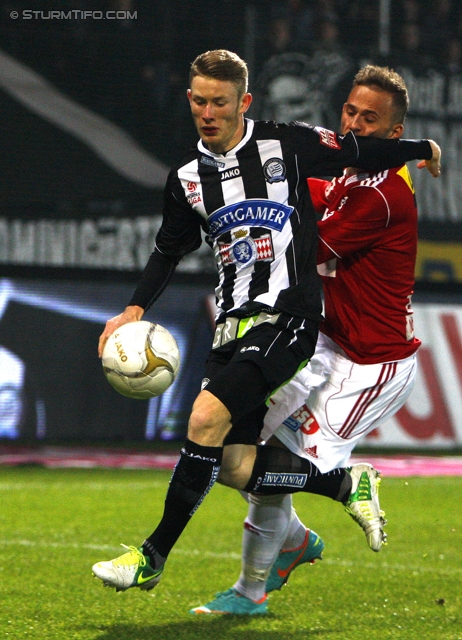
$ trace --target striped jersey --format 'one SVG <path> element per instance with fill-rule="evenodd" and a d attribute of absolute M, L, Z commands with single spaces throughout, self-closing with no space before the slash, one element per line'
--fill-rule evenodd
<path fill-rule="evenodd" d="M 309 179 L 310 190 L 316 210 L 325 214 L 318 224 L 319 235 L 318 270 L 322 277 L 325 300 L 325 319 L 319 328 L 343 349 L 350 359 L 359 364 L 376 364 L 405 359 L 418 349 L 420 342 L 414 335 L 413 314 L 411 303 L 414 285 L 414 274 L 417 246 L 417 213 L 414 190 L 408 168 L 404 166 L 375 174 L 364 172 L 351 175 L 347 173 L 331 182 Z"/>
<path fill-rule="evenodd" d="M 202 228 L 213 250 L 219 278 L 215 294 L 219 313 L 234 311 L 251 302 L 275 308 L 291 315 L 319 320 L 321 312 L 320 282 L 316 270 L 317 233 L 316 220 L 306 180 L 307 176 L 340 174 L 343 167 L 358 164 L 372 168 L 397 165 L 407 160 L 428 155 L 430 144 L 423 142 L 381 140 L 369 138 L 356 139 L 353 134 L 342 136 L 322 128 L 299 123 L 281 124 L 246 119 L 245 133 L 239 144 L 225 154 L 214 154 L 201 142 L 170 172 L 164 194 L 163 222 L 156 238 L 156 247 L 131 302 L 146 308 L 159 296 L 181 256 L 200 247 Z"/>

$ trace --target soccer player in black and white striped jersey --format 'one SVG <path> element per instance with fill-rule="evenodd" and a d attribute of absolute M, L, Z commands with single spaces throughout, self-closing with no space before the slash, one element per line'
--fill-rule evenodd
<path fill-rule="evenodd" d="M 268 396 L 296 374 L 314 352 L 321 315 L 320 284 L 316 270 L 317 235 L 316 220 L 306 181 L 307 176 L 340 174 L 345 166 L 360 166 L 374 171 L 401 165 L 406 161 L 424 158 L 431 174 L 439 175 L 440 151 L 435 142 L 356 138 L 352 133 L 342 136 L 328 130 L 301 123 L 280 124 L 244 118 L 252 99 L 247 89 L 248 77 L 246 63 L 235 54 L 222 49 L 201 54 L 191 65 L 188 97 L 200 142 L 168 176 L 164 198 L 163 222 L 156 239 L 156 245 L 126 310 L 108 321 L 99 343 L 100 356 L 108 336 L 122 324 L 141 319 L 144 313 L 162 293 L 181 257 L 199 247 L 202 228 L 214 250 L 219 278 L 216 293 L 218 310 L 215 336 L 206 367 L 202 390 L 193 405 L 186 440 L 168 489 L 163 516 L 155 531 L 138 547 L 129 547 L 127 553 L 111 561 L 95 563 L 93 573 L 108 585 L 122 591 L 135 586 L 149 590 L 158 584 L 169 552 L 217 478 L 221 464 L 224 442 L 256 444 Z M 338 494 L 344 476 L 340 473 L 325 476 L 326 495 Z"/>

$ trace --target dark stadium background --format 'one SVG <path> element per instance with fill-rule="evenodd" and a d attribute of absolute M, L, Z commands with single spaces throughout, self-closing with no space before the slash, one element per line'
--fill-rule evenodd
<path fill-rule="evenodd" d="M 435 138 L 443 148 L 443 177 L 436 182 L 412 168 L 420 212 L 416 299 L 423 305 L 448 304 L 457 312 L 462 290 L 462 190 L 460 176 L 462 144 L 462 11 L 458 3 L 363 0 L 264 1 L 120 0 L 94 3 L 68 0 L 37 7 L 35 2 L 12 0 L 0 3 L 0 113 L 2 149 L 0 155 L 0 344 L 26 364 L 21 440 L 118 442 L 179 439 L 184 436 L 188 411 L 200 385 L 202 367 L 212 334 L 209 294 L 213 291 L 214 267 L 207 246 L 181 263 L 172 285 L 149 316 L 182 336 L 183 371 L 168 395 L 151 403 L 122 399 L 107 385 L 95 355 L 97 338 L 107 318 L 123 309 L 152 247 L 161 212 L 162 186 L 169 168 L 196 139 L 185 96 L 189 65 L 198 53 L 213 48 L 231 48 L 248 61 L 254 102 L 249 115 L 258 118 L 303 120 L 336 129 L 341 105 L 357 68 L 368 62 L 391 65 L 404 75 L 412 98 L 405 136 Z M 436 446 L 454 447 L 462 442 L 462 426 L 456 419 L 457 436 Z M 455 396 L 460 397 L 459 380 L 452 380 Z"/>

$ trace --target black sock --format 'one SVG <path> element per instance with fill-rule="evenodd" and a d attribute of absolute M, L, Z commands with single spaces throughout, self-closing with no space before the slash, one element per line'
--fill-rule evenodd
<path fill-rule="evenodd" d="M 250 480 L 245 488 L 245 491 L 266 495 L 283 494 L 299 492 L 307 492 L 325 496 L 341 502 L 348 497 L 351 484 L 351 477 L 345 469 L 336 469 L 324 474 L 310 461 L 280 447 L 258 445 L 256 459 Z"/>
<path fill-rule="evenodd" d="M 223 447 L 207 447 L 199 445 L 189 440 L 186 440 L 178 462 L 174 470 L 166 497 L 163 516 L 155 531 L 149 536 L 143 544 L 143 552 L 149 556 L 153 568 L 160 563 L 160 559 L 165 559 L 193 515 L 216 480 L 221 463 Z"/>
<path fill-rule="evenodd" d="M 339 492 L 335 500 L 346 504 L 351 492 L 352 486 L 352 481 L 350 473 L 345 471 L 344 477 L 341 484 L 339 488 Z"/>

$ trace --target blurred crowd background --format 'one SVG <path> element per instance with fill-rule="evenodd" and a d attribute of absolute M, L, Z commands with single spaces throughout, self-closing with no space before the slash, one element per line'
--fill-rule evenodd
<path fill-rule="evenodd" d="M 297 53 L 311 58 L 332 55 L 335 65 L 329 71 L 339 73 L 342 63 L 349 72 L 366 58 L 398 67 L 411 67 L 421 72 L 430 69 L 443 74 L 460 74 L 462 70 L 462 4 L 457 0 L 213 0 L 109 0 L 103 1 L 61 0 L 57 3 L 28 0 L 10 0 L 2 3 L 0 34 L 3 49 L 33 67 L 70 95 L 74 96 L 99 113 L 121 124 L 140 139 L 146 147 L 167 163 L 172 163 L 185 148 L 185 140 L 194 139 L 185 97 L 188 67 L 198 53 L 212 48 L 230 48 L 246 58 L 250 66 L 252 90 L 256 89 L 259 78 L 271 57 Z M 49 11 L 57 9 L 61 11 L 115 11 L 120 16 L 136 14 L 136 18 L 104 19 L 49 19 Z M 37 11 L 32 19 L 21 18 L 23 10 Z M 333 84 L 329 72 L 324 77 L 325 84 Z M 11 19 L 11 11 L 18 12 L 19 18 Z"/>

